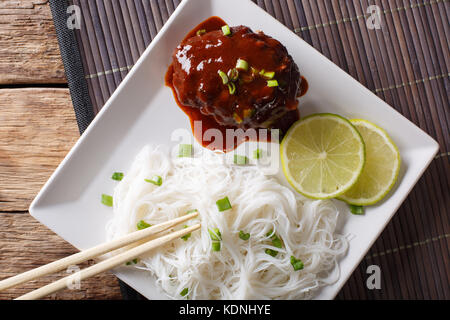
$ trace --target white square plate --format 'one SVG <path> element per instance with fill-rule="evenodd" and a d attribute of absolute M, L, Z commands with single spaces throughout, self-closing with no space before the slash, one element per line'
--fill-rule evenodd
<path fill-rule="evenodd" d="M 184 0 L 179 6 L 129 74 L 116 91 L 43 188 L 30 207 L 30 214 L 78 249 L 85 249 L 105 241 L 105 224 L 111 217 L 111 209 L 102 205 L 99 200 L 102 193 L 112 193 L 115 183 L 109 178 L 114 171 L 126 171 L 135 156 L 145 144 L 174 146 L 170 134 L 177 128 L 191 129 L 188 119 L 175 103 L 171 90 L 164 85 L 164 77 L 174 49 L 189 31 L 201 22 L 211 16 L 219 16 L 230 25 L 246 25 L 255 30 L 262 30 L 285 45 L 309 83 L 310 88 L 306 96 L 301 98 L 300 107 L 302 115 L 320 112 L 330 112 L 353 118 L 367 119 L 385 128 L 399 147 L 403 162 L 400 176 L 396 188 L 382 204 L 368 209 L 366 216 L 349 216 L 341 232 L 354 235 L 347 255 L 340 261 L 341 275 L 338 282 L 321 290 L 315 298 L 320 299 L 333 299 L 395 213 L 438 151 L 438 144 L 425 133 L 272 17 L 250 1 L 236 0 Z M 165 296 L 156 288 L 154 279 L 140 271 L 129 268 L 117 268 L 115 274 L 146 297 L 159 300 Z"/>

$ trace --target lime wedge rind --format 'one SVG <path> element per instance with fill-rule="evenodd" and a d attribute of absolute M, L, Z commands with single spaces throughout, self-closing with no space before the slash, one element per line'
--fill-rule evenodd
<path fill-rule="evenodd" d="M 364 206 L 371 206 L 376 204 L 383 200 L 390 192 L 393 189 L 397 182 L 401 166 L 401 156 L 398 148 L 386 131 L 380 127 L 366 120 L 360 119 L 349 120 L 354 124 L 356 128 L 364 127 L 373 131 L 373 133 L 378 134 L 387 144 L 377 148 L 382 150 L 384 146 L 389 146 L 388 150 L 392 151 L 392 155 L 396 160 L 388 163 L 383 163 L 382 167 L 386 168 L 391 167 L 392 174 L 388 182 L 384 184 L 381 191 L 370 197 L 361 197 L 357 198 L 349 195 L 357 193 L 362 194 L 363 190 L 352 189 L 337 198 L 351 205 Z M 369 174 L 363 170 L 360 180 L 364 180 L 366 175 L 370 175 L 372 181 L 376 180 L 379 186 L 380 184 L 376 177 L 376 172 L 372 172 Z M 366 148 L 370 150 L 375 147 L 370 144 L 372 143 L 366 137 Z M 375 165 L 370 163 L 371 159 L 369 157 L 367 160 L 369 167 Z M 356 184 L 353 188 L 360 188 L 360 184 Z M 360 182 L 363 186 L 366 181 L 365 181 Z"/>

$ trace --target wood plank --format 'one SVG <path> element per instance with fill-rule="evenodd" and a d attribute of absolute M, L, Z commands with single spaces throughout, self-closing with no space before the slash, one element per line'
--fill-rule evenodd
<path fill-rule="evenodd" d="M 0 84 L 66 83 L 66 80 L 62 62 L 59 53 L 59 49 L 52 19 L 50 8 L 47 0 L 2 0 L 0 3 Z"/>
<path fill-rule="evenodd" d="M 79 134 L 68 89 L 4 89 L 0 90 L 0 280 L 56 260 L 76 252 L 76 249 L 27 214 L 14 214 L 10 212 L 26 211 L 31 201 L 78 138 Z M 121 299 L 120 290 L 116 279 L 111 273 L 105 273 L 82 282 L 80 290 L 64 290 L 46 298 L 49 299 Z M 0 293 L 0 299 L 11 299 L 42 286 L 67 274 L 66 270 Z M 91 261 L 80 266 L 81 268 L 92 265 Z"/>
<path fill-rule="evenodd" d="M 38 222 L 34 218 L 27 214 L 16 214 L 0 213 L 0 280 L 26 271 L 62 258 L 66 256 L 77 252 L 77 250 L 63 240 Z M 65 289 L 45 298 L 47 299 L 62 299 L 66 300 L 73 299 L 121 299 L 120 289 L 117 280 L 113 274 L 107 272 L 85 280 L 81 282 L 80 289 L 74 290 Z M 22 285 L 0 292 L 0 300 L 12 299 L 68 275 L 67 269 L 53 275 L 46 276 Z M 89 261 L 78 266 L 84 268 L 93 264 L 93 262 Z"/>
<path fill-rule="evenodd" d="M 29 205 L 40 189 L 79 137 L 79 133 L 68 89 L 58 89 L 37 88 L 33 89 L 0 89 L 0 212 L 13 211 L 24 211 L 28 210 Z"/>

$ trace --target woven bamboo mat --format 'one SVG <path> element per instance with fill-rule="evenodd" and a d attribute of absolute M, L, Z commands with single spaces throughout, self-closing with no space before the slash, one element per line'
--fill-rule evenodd
<path fill-rule="evenodd" d="M 440 154 L 433 162 L 411 194 L 340 293 L 337 299 L 450 299 L 450 277 L 449 254 L 450 238 L 449 215 L 450 210 L 449 183 L 450 179 L 449 160 L 450 143 L 449 132 L 450 119 L 449 100 L 450 81 L 449 24 L 450 8 L 448 0 L 253 0 L 261 7 L 314 47 L 438 141 L 441 147 Z M 70 0 L 71 4 L 79 5 L 82 13 L 82 27 L 75 32 L 84 72 L 82 78 L 86 80 L 90 100 L 94 114 L 99 111 L 180 2 L 176 0 L 132 0 L 104 1 Z M 380 266 L 382 279 L 381 290 L 369 290 L 366 285 L 367 267 L 374 264 Z M 367 22 L 372 16 L 367 11 L 370 4 L 380 7 L 381 29 L 368 29 Z"/>

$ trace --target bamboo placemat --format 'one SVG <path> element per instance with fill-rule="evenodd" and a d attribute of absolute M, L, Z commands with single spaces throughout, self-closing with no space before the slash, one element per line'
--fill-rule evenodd
<path fill-rule="evenodd" d="M 450 140 L 449 136 L 450 114 L 449 110 L 450 68 L 449 42 L 450 36 L 449 20 L 450 12 L 449 0 L 252 0 L 314 47 L 438 141 L 441 148 L 440 152 L 391 222 L 339 294 L 338 299 L 450 299 L 449 237 L 450 178 L 449 161 Z M 81 131 L 91 114 L 99 111 L 180 2 L 176 0 L 72 0 L 68 2 L 81 8 L 82 24 L 80 29 L 75 31 L 75 37 L 62 27 L 68 16 L 60 7 L 68 5 L 67 1 L 51 1 L 57 32 Z M 381 268 L 381 290 L 369 290 L 366 285 L 368 266 L 374 264 Z M 373 16 L 367 10 L 370 4 L 380 7 L 381 29 L 369 29 L 367 23 Z M 71 43 L 80 59 L 74 63 L 73 48 L 67 50 Z M 125 287 L 123 293 L 129 297 L 132 292 Z"/>

